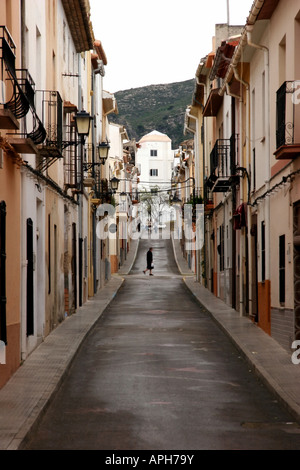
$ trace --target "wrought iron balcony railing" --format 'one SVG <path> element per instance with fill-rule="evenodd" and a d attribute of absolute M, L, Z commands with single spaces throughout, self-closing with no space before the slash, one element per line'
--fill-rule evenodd
<path fill-rule="evenodd" d="M 274 154 L 277 159 L 291 159 L 300 155 L 300 133 L 299 129 L 300 125 L 300 111 L 298 106 L 299 102 L 297 89 L 300 87 L 300 81 L 285 81 L 277 91 L 277 100 L 276 104 L 277 106 L 276 139 L 276 146 L 277 148 Z"/>
<path fill-rule="evenodd" d="M 44 138 L 39 143 L 38 147 L 40 159 L 39 166 L 39 171 L 44 171 L 58 159 L 63 158 L 63 151 L 64 147 L 63 138 L 63 103 L 60 95 L 58 91 L 37 90 L 35 96 L 35 102 L 37 111 L 40 117 L 38 124 L 34 132 L 37 136 L 44 127 Z"/>
<path fill-rule="evenodd" d="M 76 134 L 75 125 L 72 125 L 70 121 L 64 128 L 64 141 L 63 145 L 64 151 L 64 163 L 65 185 L 66 189 L 79 189 L 82 178 L 82 172 L 81 157 L 78 153 L 78 147 L 76 144 Z M 69 143 L 69 145 L 66 144 Z"/>
<path fill-rule="evenodd" d="M 2 104 L 4 108 L 10 110 L 17 119 L 19 119 L 27 115 L 29 111 L 31 102 L 34 95 L 33 86 L 33 82 L 27 71 L 16 69 L 16 47 L 10 34 L 5 26 L 0 26 L 0 40 L 1 62 L 1 80 L 3 88 L 2 95 Z"/>
<path fill-rule="evenodd" d="M 218 139 L 210 155 L 210 160 L 211 174 L 207 182 L 208 188 L 214 192 L 227 192 L 231 187 L 234 180 L 235 173 L 234 169 L 235 167 L 236 145 L 236 140 L 234 135 L 229 139 Z"/>
<path fill-rule="evenodd" d="M 35 110 L 35 85 L 33 80 L 27 69 L 16 69 L 16 47 L 10 34 L 5 26 L 0 26 L 0 51 L 1 55 L 0 59 L 1 73 L 1 91 L 0 122 L 0 128 L 19 130 L 19 120 L 23 118 L 23 127 L 24 131 L 22 133 L 14 134 L 10 137 L 10 141 L 17 151 L 25 153 L 31 153 L 34 146 L 42 143 L 46 136 L 46 132 Z M 32 141 L 33 145 L 27 143 L 28 138 Z M 33 149 L 33 154 L 37 151 Z M 27 128 L 30 129 L 27 133 Z"/>

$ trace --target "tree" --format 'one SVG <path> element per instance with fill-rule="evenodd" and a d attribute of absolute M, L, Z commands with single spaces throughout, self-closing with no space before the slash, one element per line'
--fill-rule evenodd
<path fill-rule="evenodd" d="M 140 203 L 142 204 L 150 222 L 155 223 L 160 223 L 161 216 L 162 212 L 166 205 L 168 206 L 170 205 L 168 192 L 161 189 L 157 186 L 148 191 L 145 187 L 143 191 L 139 193 Z"/>

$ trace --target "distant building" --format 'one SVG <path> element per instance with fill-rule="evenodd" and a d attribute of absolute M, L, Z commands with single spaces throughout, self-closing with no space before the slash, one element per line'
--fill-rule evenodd
<path fill-rule="evenodd" d="M 136 156 L 136 166 L 140 174 L 138 188 L 138 192 L 142 194 L 141 199 L 147 198 L 147 192 L 149 192 L 149 198 L 151 198 L 151 209 L 147 208 L 147 204 L 142 204 L 139 214 L 143 224 L 150 224 L 156 230 L 157 226 L 162 226 L 170 220 L 170 210 L 168 202 L 169 193 L 168 192 L 171 188 L 171 182 L 174 164 L 174 151 L 172 151 L 172 141 L 167 135 L 157 131 L 153 131 L 145 136 L 138 142 L 138 148 Z M 156 196 L 150 194 L 154 189 L 158 190 Z"/>
<path fill-rule="evenodd" d="M 136 157 L 136 165 L 139 169 L 140 175 L 139 191 L 145 189 L 149 190 L 157 186 L 162 189 L 169 189 L 171 186 L 171 181 L 174 162 L 174 153 L 172 150 L 172 141 L 167 135 L 157 131 L 153 131 L 146 135 L 138 142 L 139 146 Z"/>

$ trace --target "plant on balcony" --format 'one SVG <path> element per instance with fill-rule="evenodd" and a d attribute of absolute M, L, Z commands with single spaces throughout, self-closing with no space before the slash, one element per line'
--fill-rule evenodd
<path fill-rule="evenodd" d="M 192 195 L 189 200 L 188 199 L 187 204 L 192 204 L 190 205 L 196 206 L 198 204 L 203 204 L 204 201 L 203 200 L 202 196 L 195 196 L 195 197 L 194 199 Z"/>

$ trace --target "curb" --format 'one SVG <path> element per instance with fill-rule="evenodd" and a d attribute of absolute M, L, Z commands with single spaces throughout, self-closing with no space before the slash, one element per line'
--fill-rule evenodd
<path fill-rule="evenodd" d="M 186 273 L 182 271 L 180 264 L 178 260 L 178 259 L 175 247 L 174 238 L 172 233 L 171 236 L 171 237 L 173 249 L 174 257 L 179 271 L 182 276 L 186 276 L 195 277 L 195 274 L 191 271 Z"/>
<path fill-rule="evenodd" d="M 135 251 L 131 262 L 129 266 L 126 271 L 122 271 L 122 269 L 120 269 L 118 273 L 116 273 L 117 276 L 128 275 L 131 271 L 135 262 L 137 255 L 139 247 L 140 240 L 140 236 L 137 240 Z"/>

